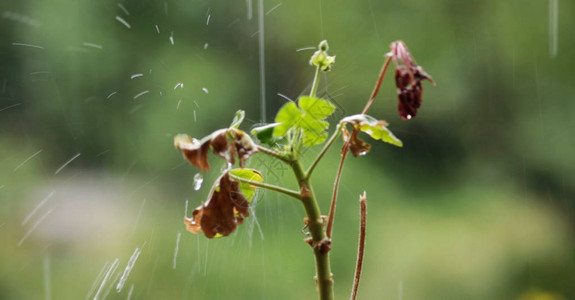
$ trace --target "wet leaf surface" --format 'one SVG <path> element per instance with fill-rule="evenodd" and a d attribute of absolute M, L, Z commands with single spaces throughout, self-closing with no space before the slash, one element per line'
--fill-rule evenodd
<path fill-rule="evenodd" d="M 360 114 L 349 116 L 341 120 L 341 123 L 346 124 L 352 124 L 353 128 L 351 134 L 344 125 L 342 128 L 343 132 L 343 138 L 345 142 L 349 142 L 349 149 L 355 157 L 367 154 L 371 147 L 368 143 L 362 140 L 358 136 L 359 132 L 364 132 L 374 139 L 383 141 L 399 147 L 403 147 L 403 143 L 387 128 L 388 123 L 382 120 L 378 120 L 368 115 Z"/>

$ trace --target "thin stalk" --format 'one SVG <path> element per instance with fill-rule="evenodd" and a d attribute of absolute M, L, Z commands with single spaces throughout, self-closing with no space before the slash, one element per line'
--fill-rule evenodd
<path fill-rule="evenodd" d="M 343 125 L 342 123 L 341 123 L 337 126 L 335 131 L 327 142 L 319 153 L 314 160 L 310 165 L 310 166 L 305 173 L 305 178 L 309 178 L 311 175 L 313 171 L 319 162 L 323 157 L 327 151 L 332 145 L 339 136 L 341 133 L 341 129 Z"/>
<path fill-rule="evenodd" d="M 324 300 L 330 300 L 334 299 L 333 288 L 333 282 L 330 265 L 329 256 L 329 243 L 323 230 L 324 222 L 309 178 L 305 178 L 305 174 L 301 164 L 298 160 L 292 167 L 301 189 L 301 199 L 305 209 L 308 220 L 308 227 L 312 240 L 311 244 L 314 253 L 316 265 L 316 282 L 319 293 L 319 299 Z"/>
<path fill-rule="evenodd" d="M 350 299 L 355 300 L 356 298 L 360 280 L 363 262 L 365 247 L 366 229 L 366 225 L 367 201 L 366 192 L 364 191 L 363 195 L 360 195 L 360 224 L 358 246 L 358 253 L 356 262 L 356 266 L 353 285 L 352 288 L 352 293 Z"/>
<path fill-rule="evenodd" d="M 249 180 L 232 174 L 230 173 L 229 175 L 232 179 L 255 186 L 271 190 L 285 194 L 294 198 L 299 199 L 301 200 L 301 196 L 299 192 L 271 184 L 267 184 L 267 183 Z"/>
<path fill-rule="evenodd" d="M 362 112 L 362 114 L 366 114 L 369 109 L 373 103 L 378 93 L 386 73 L 388 68 L 391 61 L 391 56 L 387 56 L 387 58 L 383 65 L 379 75 L 378 79 L 370 97 L 365 107 Z"/>
<path fill-rule="evenodd" d="M 319 82 L 320 66 L 316 67 L 316 70 L 310 93 L 310 97 L 315 97 L 318 89 L 319 83 Z"/>
<path fill-rule="evenodd" d="M 349 152 L 349 143 L 345 142 L 342 148 L 341 157 L 337 172 L 336 177 L 334 181 L 334 186 L 332 196 L 328 218 L 328 221 L 326 230 L 326 234 L 329 239 L 331 239 L 332 233 L 335 214 L 337 198 L 338 194 L 339 184 L 341 177 L 342 172 L 344 163 Z"/>
<path fill-rule="evenodd" d="M 349 148 L 349 141 L 346 141 L 342 147 L 342 155 L 334 184 L 334 188 L 332 196 L 332 201 L 330 207 L 330 212 L 328 218 L 327 230 L 326 228 L 328 238 L 331 238 L 332 231 L 334 219 L 339 183 L 344 162 L 347 156 Z M 387 57 L 380 71 L 378 78 L 366 105 L 361 114 L 366 114 L 369 109 L 373 103 L 378 93 L 388 68 L 391 61 L 391 56 L 387 56 Z"/>
<path fill-rule="evenodd" d="M 257 146 L 258 151 L 264 153 L 280 160 L 286 163 L 291 165 L 292 163 L 292 161 L 286 157 L 275 151 L 271 149 L 258 145 Z"/>

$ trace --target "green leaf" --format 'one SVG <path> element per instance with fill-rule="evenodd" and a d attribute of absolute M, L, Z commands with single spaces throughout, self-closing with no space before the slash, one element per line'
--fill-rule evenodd
<path fill-rule="evenodd" d="M 306 114 L 302 117 L 300 122 L 300 126 L 303 130 L 304 134 L 303 139 L 303 144 L 308 147 L 310 147 L 324 142 L 327 138 L 327 134 L 325 131 L 329 126 L 328 122 L 321 120 L 315 119 L 312 115 Z"/>
<path fill-rule="evenodd" d="M 262 174 L 258 171 L 253 169 L 244 168 L 242 169 L 233 169 L 229 171 L 231 175 L 252 181 L 263 182 L 263 178 Z M 239 186 L 242 193 L 248 202 L 252 201 L 255 195 L 256 189 L 258 187 L 239 181 Z"/>
<path fill-rule="evenodd" d="M 302 113 L 298 108 L 294 102 L 289 102 L 281 107 L 276 116 L 275 121 L 277 123 L 281 123 L 274 129 L 273 136 L 276 137 L 283 137 L 287 132 L 290 129 L 298 123 L 301 117 Z"/>
<path fill-rule="evenodd" d="M 303 96 L 298 99 L 299 108 L 294 102 L 286 103 L 280 110 L 276 117 L 275 122 L 280 123 L 273 131 L 273 137 L 279 137 L 283 136 L 292 128 L 298 128 L 302 130 L 303 135 L 303 143 L 307 148 L 324 142 L 327 138 L 327 133 L 324 131 L 329 127 L 329 123 L 323 120 L 335 112 L 335 106 L 327 100 L 314 97 Z"/>
<path fill-rule="evenodd" d="M 300 121 L 300 126 L 304 132 L 303 144 L 308 147 L 310 147 L 324 142 L 327 138 L 327 133 L 324 131 L 328 129 L 329 125 L 324 119 L 330 116 L 335 110 L 335 106 L 330 102 L 326 100 L 314 97 L 303 96 L 298 99 L 298 104 L 304 113 Z"/>
<path fill-rule="evenodd" d="M 298 99 L 298 104 L 300 108 L 304 111 L 306 115 L 309 115 L 315 119 L 322 120 L 330 116 L 334 112 L 336 107 L 330 102 L 326 100 L 314 97 L 303 96 Z"/>
<path fill-rule="evenodd" d="M 383 141 L 399 147 L 403 147 L 403 144 L 387 127 L 388 124 L 384 121 L 376 119 L 368 115 L 362 114 L 357 115 L 349 116 L 341 120 L 341 123 L 352 123 L 362 131 L 370 136 L 374 139 Z"/>
<path fill-rule="evenodd" d="M 245 117 L 245 111 L 241 110 L 238 110 L 235 114 L 234 118 L 230 126 L 230 128 L 234 128 L 238 129 Z"/>
<path fill-rule="evenodd" d="M 276 127 L 282 123 L 272 123 L 266 125 L 260 126 L 253 129 L 252 128 L 251 134 L 255 136 L 259 141 L 268 145 L 273 146 L 275 143 L 277 139 L 273 137 L 273 135 L 275 128 Z"/>

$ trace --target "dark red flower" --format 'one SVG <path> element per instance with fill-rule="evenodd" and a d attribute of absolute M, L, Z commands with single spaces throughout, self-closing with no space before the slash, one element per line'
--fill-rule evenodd
<path fill-rule="evenodd" d="M 418 108 L 421 106 L 423 90 L 421 82 L 425 79 L 435 84 L 432 78 L 424 71 L 422 67 L 417 65 L 406 46 L 402 41 L 396 41 L 391 44 L 391 51 L 389 54 L 393 60 L 396 67 L 395 77 L 396 85 L 398 89 L 398 100 L 399 98 L 398 109 L 399 113 L 402 119 L 408 120 L 416 116 Z"/>

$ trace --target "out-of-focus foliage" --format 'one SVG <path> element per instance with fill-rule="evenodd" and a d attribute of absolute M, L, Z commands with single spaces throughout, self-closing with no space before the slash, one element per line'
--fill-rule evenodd
<path fill-rule="evenodd" d="M 0 299 L 75 299 L 107 294 L 109 299 L 125 299 L 132 289 L 132 299 L 306 299 L 314 297 L 312 257 L 301 233 L 303 211 L 297 202 L 269 191 L 256 196 L 244 224 L 227 239 L 210 240 L 187 233 L 182 223 L 186 200 L 192 209 L 207 199 L 209 187 L 194 191 L 194 170 L 173 149 L 173 136 L 180 132 L 200 137 L 229 125 L 229 118 L 240 108 L 247 112 L 240 129 L 248 132 L 260 122 L 260 90 L 258 1 L 112 1 L 29 0 L 4 2 L 0 7 L 0 273 Z M 366 189 L 369 203 L 366 265 L 358 297 L 372 299 L 486 299 L 572 299 L 574 295 L 575 253 L 573 236 L 575 187 L 575 140 L 571 129 L 575 127 L 572 75 L 575 57 L 571 32 L 575 25 L 573 1 L 496 0 L 474 1 L 264 1 L 266 115 L 269 120 L 286 101 L 279 93 L 295 100 L 308 89 L 314 70 L 307 63 L 318 40 L 330 40 L 330 54 L 338 56 L 332 71 L 323 75 L 317 96 L 331 101 L 336 106 L 330 129 L 341 117 L 359 113 L 366 102 L 391 41 L 401 39 L 438 84 L 435 88 L 426 87 L 417 118 L 405 123 L 397 114 L 396 90 L 390 75 L 369 115 L 386 120 L 405 147 L 401 148 L 375 142 L 368 156 L 350 159 L 345 166 L 337 212 L 332 254 L 337 296 L 346 297 L 351 286 L 357 237 L 358 195 Z M 334 148 L 316 171 L 314 185 L 326 213 L 339 152 Z M 255 154 L 247 165 L 262 171 L 266 182 L 296 186 L 283 167 Z M 135 248 L 142 250 L 120 293 L 115 289 Z M 203 175 L 211 183 L 220 175 L 222 159 L 209 157 L 213 170 Z M 554 13 L 550 9 L 557 1 L 557 54 L 552 55 Z M 103 279 L 116 258 L 119 265 L 102 286 Z"/>

